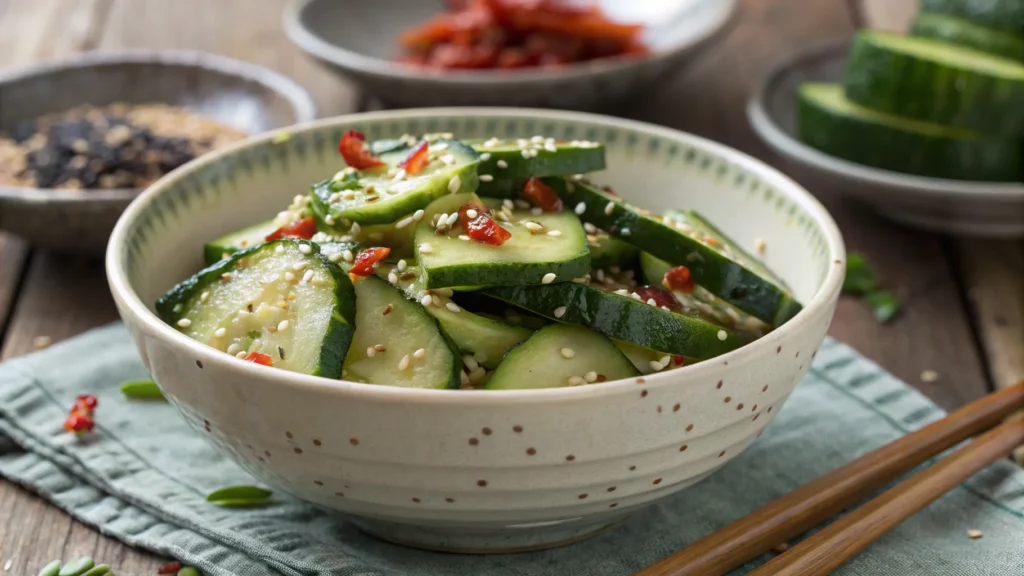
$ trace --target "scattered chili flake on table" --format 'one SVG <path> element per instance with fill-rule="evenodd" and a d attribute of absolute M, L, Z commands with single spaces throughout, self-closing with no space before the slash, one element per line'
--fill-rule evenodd
<path fill-rule="evenodd" d="M 244 138 L 244 133 L 182 108 L 159 104 L 133 104 L 117 103 L 105 107 L 83 106 L 64 112 L 21 121 L 9 131 L 0 133 L 0 185 L 23 187 L 76 189 L 106 189 L 143 188 L 168 172 L 206 152 Z"/>
<path fill-rule="evenodd" d="M 93 414 L 98 405 L 98 399 L 93 395 L 79 395 L 63 425 L 66 430 L 80 436 L 93 430 L 95 425 Z"/>
<path fill-rule="evenodd" d="M 182 567 L 181 562 L 177 561 L 172 561 L 160 567 L 157 572 L 158 575 L 170 575 L 177 574 Z"/>
<path fill-rule="evenodd" d="M 403 32 L 398 39 L 405 55 L 398 60 L 409 64 L 441 69 L 505 69 L 558 66 L 604 58 L 637 56 L 649 52 L 640 39 L 644 26 L 618 23 L 609 19 L 598 6 L 560 0 L 448 0 L 448 11 Z"/>

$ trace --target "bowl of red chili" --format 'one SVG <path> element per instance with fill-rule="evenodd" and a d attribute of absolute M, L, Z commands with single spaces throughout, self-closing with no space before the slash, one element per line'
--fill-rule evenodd
<path fill-rule="evenodd" d="M 327 0 L 292 0 L 286 9 L 282 22 L 291 41 L 330 69 L 354 80 L 388 107 L 468 105 L 536 106 L 575 109 L 600 109 L 652 90 L 720 36 L 737 8 L 737 0 L 689 0 L 673 3 L 592 2 L 580 0 L 451 0 L 445 3 L 386 0 L 340 3 Z"/>

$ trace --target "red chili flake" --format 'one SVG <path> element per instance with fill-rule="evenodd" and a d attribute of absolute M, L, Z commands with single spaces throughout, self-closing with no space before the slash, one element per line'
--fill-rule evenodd
<path fill-rule="evenodd" d="M 715 247 L 720 246 L 721 243 L 719 241 L 712 237 L 707 237 L 705 241 L 706 244 L 710 246 Z"/>
<path fill-rule="evenodd" d="M 310 216 L 299 220 L 294 221 L 279 228 L 265 237 L 265 241 L 270 241 L 287 238 L 311 239 L 316 232 L 316 222 L 314 217 Z"/>
<path fill-rule="evenodd" d="M 662 284 L 671 290 L 687 293 L 693 292 L 696 286 L 695 282 L 692 280 L 690 270 L 685 266 L 676 266 L 668 271 L 664 276 Z"/>
<path fill-rule="evenodd" d="M 265 366 L 272 366 L 272 357 L 266 354 L 261 353 L 257 352 L 251 352 L 245 356 L 244 360 L 256 363 Z"/>
<path fill-rule="evenodd" d="M 429 162 L 429 153 L 428 149 L 429 145 L 426 141 L 422 141 L 413 148 L 409 154 L 398 166 L 405 170 L 407 174 L 412 175 L 418 174 L 426 167 Z"/>
<path fill-rule="evenodd" d="M 90 395 L 79 395 L 76 401 L 76 407 L 81 408 L 84 412 L 89 413 L 95 410 L 98 405 L 98 400 L 94 395 L 88 394 Z"/>
<path fill-rule="evenodd" d="M 496 246 L 501 246 L 511 237 L 511 233 L 500 226 L 487 214 L 481 214 L 476 218 L 469 222 L 466 227 L 467 234 L 475 241 Z"/>
<path fill-rule="evenodd" d="M 596 382 L 601 383 L 607 381 L 607 376 L 603 374 L 597 374 Z"/>
<path fill-rule="evenodd" d="M 373 272 L 375 264 L 385 259 L 390 253 L 391 249 L 387 247 L 374 247 L 365 249 L 359 253 L 350 272 L 359 276 L 370 276 Z"/>
<path fill-rule="evenodd" d="M 673 360 L 676 366 L 683 366 L 685 362 L 685 357 L 681 355 L 673 355 Z"/>
<path fill-rule="evenodd" d="M 64 427 L 67 431 L 80 434 L 92 431 L 94 428 L 94 421 L 91 415 L 81 413 L 73 409 L 67 418 L 64 423 Z"/>
<path fill-rule="evenodd" d="M 468 212 L 470 210 L 475 210 L 478 218 L 480 214 L 486 214 L 489 210 L 480 202 L 476 201 L 474 202 L 468 203 L 460 207 L 458 211 L 459 218 L 457 219 L 464 230 L 468 230 L 470 221 L 474 219 L 469 217 Z"/>
<path fill-rule="evenodd" d="M 365 141 L 365 136 L 360 132 L 353 130 L 347 132 L 341 137 L 338 150 L 341 155 L 348 166 L 359 170 L 376 167 L 384 165 L 384 162 L 374 155 L 366 148 Z"/>
<path fill-rule="evenodd" d="M 157 574 L 160 575 L 177 574 L 179 570 L 181 570 L 182 566 L 181 562 L 177 561 L 172 561 L 158 568 Z"/>
<path fill-rule="evenodd" d="M 563 207 L 562 201 L 553 189 L 545 184 L 538 178 L 532 177 L 527 180 L 523 186 L 522 195 L 533 204 L 546 212 L 560 212 Z"/>
<path fill-rule="evenodd" d="M 642 298 L 645 303 L 648 299 L 653 299 L 656 305 L 660 307 L 663 306 L 675 312 L 682 312 L 682 307 L 678 300 L 670 293 L 663 289 L 652 286 L 643 286 L 632 289 L 632 292 L 636 294 Z"/>

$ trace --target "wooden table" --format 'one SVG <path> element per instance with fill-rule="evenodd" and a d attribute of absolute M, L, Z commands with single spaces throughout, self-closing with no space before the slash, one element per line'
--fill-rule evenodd
<path fill-rule="evenodd" d="M 839 223 L 850 249 L 865 252 L 906 307 L 900 320 L 880 326 L 857 300 L 842 301 L 832 326 L 832 335 L 850 344 L 949 410 L 1024 376 L 1024 247 L 1021 242 L 956 239 L 900 228 L 825 190 L 813 190 L 825 203 Z M 322 71 L 286 40 L 279 22 L 282 0 L 262 0 L 257 11 L 245 0 L 0 0 L 0 68 L 84 51 L 129 48 L 187 48 L 211 51 L 258 62 L 290 75 L 311 90 L 324 116 L 352 112 L 368 105 L 355 88 Z M 914 0 L 742 0 L 738 21 L 727 39 L 672 82 L 664 91 L 623 111 L 624 115 L 707 136 L 774 163 L 778 161 L 753 134 L 744 115 L 744 103 L 757 76 L 779 58 L 804 46 L 844 39 L 864 24 L 899 29 L 914 11 Z M 33 351 L 35 337 L 46 336 L 58 341 L 116 319 L 101 263 L 34 250 L 18 239 L 0 234 L 0 339 L 3 359 Z M 11 559 L 11 574 L 33 574 L 50 559 L 88 554 L 114 566 L 120 574 L 152 574 L 163 560 L 108 539 L 16 486 L 0 480 L 0 568 Z M 937 372 L 937 380 L 922 381 L 923 371 Z"/>

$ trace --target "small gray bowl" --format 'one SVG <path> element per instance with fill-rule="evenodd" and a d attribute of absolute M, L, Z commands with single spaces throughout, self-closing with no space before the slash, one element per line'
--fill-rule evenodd
<path fill-rule="evenodd" d="M 755 132 L 787 162 L 790 173 L 812 191 L 819 188 L 839 191 L 870 205 L 884 216 L 905 225 L 930 231 L 958 235 L 1011 238 L 1024 236 L 1024 184 L 1009 182 L 985 182 L 930 178 L 869 167 L 826 154 L 799 141 L 796 136 L 797 91 L 802 82 L 837 82 L 842 79 L 849 43 L 809 48 L 782 62 L 764 76 L 748 102 L 747 113 Z"/>
<path fill-rule="evenodd" d="M 414 67 L 393 61 L 398 54 L 397 36 L 404 30 L 422 22 L 443 10 L 443 1 L 380 0 L 362 2 L 335 0 L 290 0 L 283 17 L 284 28 L 292 42 L 330 68 L 357 82 L 389 107 L 450 106 L 510 106 L 594 110 L 608 107 L 657 88 L 657 84 L 692 60 L 703 49 L 722 37 L 738 7 L 738 0 L 684 0 L 668 5 L 634 6 L 640 13 L 647 12 L 648 25 L 643 38 L 652 51 L 644 57 L 602 59 L 555 68 L 535 68 L 508 70 L 437 70 Z"/>
<path fill-rule="evenodd" d="M 205 53 L 185 51 L 133 52 L 122 53 L 93 53 L 72 60 L 40 64 L 0 74 L 0 131 L 9 130 L 20 121 L 63 111 L 84 104 L 102 106 L 116 102 L 139 103 L 161 103 L 185 107 L 250 135 L 314 119 L 317 114 L 311 96 L 296 82 L 267 68 L 237 60 Z M 122 211 L 140 192 L 133 189 L 107 190 L 80 190 L 46 189 L 0 186 L 0 228 L 22 237 L 35 245 L 63 252 L 98 256 L 103 254 L 109 235 Z"/>

